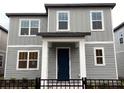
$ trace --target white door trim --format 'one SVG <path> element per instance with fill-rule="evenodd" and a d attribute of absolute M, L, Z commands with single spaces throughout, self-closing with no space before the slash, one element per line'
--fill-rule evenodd
<path fill-rule="evenodd" d="M 69 47 L 56 47 L 56 79 L 58 79 L 58 60 L 57 62 L 58 58 L 58 49 L 69 49 L 69 79 L 71 79 L 71 48 Z"/>

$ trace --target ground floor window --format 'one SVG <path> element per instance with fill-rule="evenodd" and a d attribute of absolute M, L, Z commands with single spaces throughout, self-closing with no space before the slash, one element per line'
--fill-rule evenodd
<path fill-rule="evenodd" d="M 95 65 L 97 66 L 101 66 L 105 65 L 104 52 L 104 48 L 98 47 L 100 48 L 96 47 L 94 49 L 94 53 Z"/>
<path fill-rule="evenodd" d="M 37 50 L 32 51 L 34 50 L 30 51 L 18 51 L 18 59 L 17 63 L 18 65 L 18 69 L 28 69 L 26 70 L 31 69 L 38 69 L 39 53 L 39 51 Z"/>

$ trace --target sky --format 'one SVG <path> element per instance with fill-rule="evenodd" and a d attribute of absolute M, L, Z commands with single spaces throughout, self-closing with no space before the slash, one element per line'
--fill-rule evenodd
<path fill-rule="evenodd" d="M 21 12 L 26 13 L 42 13 L 46 12 L 44 6 L 45 3 L 116 3 L 116 5 L 114 9 L 112 11 L 112 18 L 113 28 L 114 28 L 124 21 L 124 10 L 123 12 L 124 7 L 124 3 L 123 3 L 124 1 L 122 0 L 1 0 L 0 5 L 0 25 L 4 26 L 5 28 L 9 29 L 9 19 L 10 18 L 6 17 L 5 13 L 23 13 Z"/>

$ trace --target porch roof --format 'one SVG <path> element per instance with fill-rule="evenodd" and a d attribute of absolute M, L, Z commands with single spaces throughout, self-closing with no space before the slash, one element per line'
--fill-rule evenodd
<path fill-rule="evenodd" d="M 37 34 L 38 36 L 47 37 L 83 37 L 87 35 L 91 35 L 91 32 L 41 32 Z"/>

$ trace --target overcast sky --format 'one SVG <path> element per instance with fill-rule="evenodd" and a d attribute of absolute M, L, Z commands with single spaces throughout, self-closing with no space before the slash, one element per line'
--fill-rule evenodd
<path fill-rule="evenodd" d="M 1 25 L 8 29 L 9 25 L 8 27 L 9 23 L 9 19 L 5 16 L 5 13 L 19 13 L 21 12 L 28 13 L 32 12 L 30 13 L 35 13 L 39 12 L 37 13 L 45 12 L 44 3 L 116 3 L 116 5 L 114 9 L 112 10 L 112 14 L 113 28 L 115 27 L 124 21 L 124 3 L 123 3 L 124 1 L 122 0 L 1 0 L 0 5 L 0 25 Z"/>

